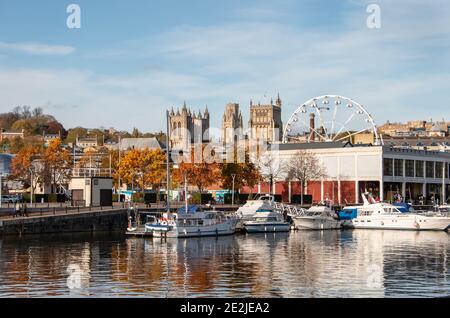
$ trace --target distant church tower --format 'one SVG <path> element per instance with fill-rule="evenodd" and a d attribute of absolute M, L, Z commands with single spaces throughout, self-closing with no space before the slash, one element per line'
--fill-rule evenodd
<path fill-rule="evenodd" d="M 198 114 L 192 112 L 190 108 L 188 109 L 185 102 L 181 110 L 177 109 L 176 113 L 173 108 L 169 114 L 170 130 L 170 146 L 174 149 L 187 149 L 191 144 L 205 143 L 209 142 L 210 116 L 207 105 L 203 114 L 199 110 Z"/>
<path fill-rule="evenodd" d="M 250 100 L 250 118 L 249 122 L 250 136 L 249 136 L 251 140 L 261 139 L 268 142 L 276 142 L 281 141 L 283 132 L 283 126 L 281 118 L 281 114 L 282 102 L 278 93 L 277 99 L 274 104 L 272 99 L 269 104 L 261 105 L 260 103 L 254 104 Z"/>
<path fill-rule="evenodd" d="M 230 144 L 242 139 L 243 137 L 243 120 L 242 115 L 239 109 L 239 104 L 231 103 L 226 105 L 225 112 L 222 119 L 222 142 L 226 144 Z"/>

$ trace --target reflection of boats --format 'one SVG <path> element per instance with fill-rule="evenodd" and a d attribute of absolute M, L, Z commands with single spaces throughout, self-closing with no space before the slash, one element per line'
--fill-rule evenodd
<path fill-rule="evenodd" d="M 238 230 L 244 230 L 244 223 L 248 221 L 252 220 L 258 210 L 263 209 L 273 209 L 274 197 L 270 195 L 261 195 L 255 200 L 250 200 L 244 205 L 237 210 L 236 214 L 240 220 L 235 228 Z"/>
<path fill-rule="evenodd" d="M 326 206 L 314 206 L 309 209 L 293 217 L 294 224 L 297 229 L 318 230 L 336 229 L 340 229 L 342 224 L 334 210 Z"/>
<path fill-rule="evenodd" d="M 145 224 L 145 231 L 152 233 L 154 237 L 171 237 L 182 238 L 208 236 L 217 236 L 234 234 L 237 221 L 237 219 L 232 217 L 226 216 L 223 212 L 217 211 L 202 211 L 199 207 L 196 206 L 189 208 L 187 214 L 182 208 L 176 213 L 166 213 L 160 218 Z"/>
<path fill-rule="evenodd" d="M 282 214 L 275 212 L 271 209 L 263 209 L 257 210 L 251 219 L 244 222 L 244 226 L 245 230 L 249 233 L 264 232 L 286 232 L 290 230 L 290 224 L 284 220 L 284 218 Z"/>
<path fill-rule="evenodd" d="M 445 231 L 450 225 L 450 217 L 441 215 L 434 213 L 430 214 L 404 213 L 400 212 L 396 206 L 385 203 L 378 203 L 370 204 L 363 194 L 364 206 L 345 208 L 339 215 L 348 215 L 349 210 L 353 212 L 353 216 L 351 219 L 344 222 L 344 226 L 352 228 L 371 229 L 407 230 L 434 230 Z"/>

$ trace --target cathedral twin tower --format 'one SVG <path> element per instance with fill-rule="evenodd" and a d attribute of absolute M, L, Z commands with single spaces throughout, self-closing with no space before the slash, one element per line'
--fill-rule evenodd
<path fill-rule="evenodd" d="M 281 112 L 282 102 L 278 94 L 278 97 L 274 104 L 272 99 L 269 104 L 254 103 L 250 100 L 250 118 L 248 126 L 250 131 L 246 137 L 244 133 L 243 119 L 239 104 L 233 103 L 227 104 L 225 110 L 222 120 L 221 141 L 225 143 L 231 143 L 246 138 L 255 139 L 259 138 L 269 142 L 277 142 L 281 140 L 282 127 Z M 181 109 L 176 111 L 172 109 L 169 115 L 171 134 L 170 140 L 172 148 L 185 148 L 194 143 L 206 143 L 210 141 L 208 131 L 210 127 L 210 115 L 207 106 L 202 114 L 201 110 L 197 114 L 186 107 L 186 102 Z"/>

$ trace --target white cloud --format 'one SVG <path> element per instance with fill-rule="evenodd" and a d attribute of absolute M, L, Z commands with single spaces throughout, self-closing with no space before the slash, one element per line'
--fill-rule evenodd
<path fill-rule="evenodd" d="M 136 126 L 145 131 L 164 129 L 163 115 L 166 108 L 179 105 L 185 100 L 196 109 L 207 103 L 212 113 L 213 124 L 219 125 L 225 102 L 240 102 L 246 118 L 249 99 L 264 101 L 264 95 L 275 96 L 278 91 L 285 102 L 283 117 L 285 122 L 295 107 L 314 96 L 329 94 L 340 94 L 356 99 L 366 106 L 379 123 L 390 117 L 398 120 L 434 117 L 439 118 L 448 114 L 449 97 L 447 92 L 450 79 L 448 64 L 448 40 L 450 25 L 443 23 L 450 18 L 450 13 L 440 0 L 428 6 L 421 1 L 399 1 L 394 3 L 380 0 L 383 22 L 381 30 L 369 30 L 366 26 L 365 2 L 358 2 L 350 12 L 345 14 L 345 24 L 325 29 L 314 29 L 295 26 L 279 21 L 266 22 L 262 12 L 270 13 L 270 7 L 241 10 L 240 15 L 251 14 L 254 18 L 216 25 L 204 26 L 187 25 L 174 27 L 155 37 L 131 40 L 124 45 L 118 44 L 116 48 L 107 48 L 98 55 L 106 59 L 144 57 L 163 68 L 146 69 L 137 74 L 107 76 L 88 71 L 16 70 L 0 70 L 0 107 L 4 108 L 22 104 L 51 107 L 53 113 L 67 125 L 110 126 L 126 129 Z M 82 52 L 86 58 L 94 57 L 96 52 Z"/>
<path fill-rule="evenodd" d="M 14 43 L 0 42 L 0 50 L 8 51 L 12 51 L 24 53 L 34 55 L 67 55 L 71 53 L 75 50 L 74 48 L 69 46 L 55 45 L 51 45 L 39 43 L 32 43 L 18 42 Z"/>

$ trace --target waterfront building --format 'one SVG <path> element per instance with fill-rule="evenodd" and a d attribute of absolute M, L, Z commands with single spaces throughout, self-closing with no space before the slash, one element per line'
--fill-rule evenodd
<path fill-rule="evenodd" d="M 22 129 L 23 130 L 19 132 L 7 131 L 3 129 L 0 129 L 0 142 L 6 139 L 12 140 L 13 139 L 17 138 L 24 139 L 24 130 Z"/>
<path fill-rule="evenodd" d="M 139 150 L 147 150 L 145 149 L 154 150 L 159 149 L 161 150 L 165 148 L 165 147 L 166 146 L 159 142 L 157 138 L 153 137 L 149 138 L 124 138 L 120 140 L 120 150 L 122 151 Z M 116 149 L 119 149 L 119 144 L 116 144 Z"/>
<path fill-rule="evenodd" d="M 76 142 L 76 146 L 82 149 L 93 148 L 97 148 L 98 146 L 98 141 L 97 136 L 93 137 L 78 137 L 77 135 Z"/>
<path fill-rule="evenodd" d="M 239 109 L 239 104 L 233 103 L 228 103 L 226 107 L 222 120 L 222 136 L 221 141 L 226 144 L 234 143 L 238 140 L 241 140 L 243 137 L 243 118 L 241 113 Z"/>
<path fill-rule="evenodd" d="M 261 139 L 268 142 L 274 142 L 281 141 L 283 126 L 281 118 L 282 106 L 282 102 L 279 95 L 274 104 L 272 99 L 269 104 L 253 104 L 253 101 L 250 101 L 250 115 L 249 126 L 250 134 L 249 139 L 254 140 Z"/>
<path fill-rule="evenodd" d="M 447 201 L 450 193 L 450 176 L 449 172 L 450 158 L 450 153 L 396 148 L 387 146 L 355 145 L 348 142 L 344 143 L 325 142 L 323 143 L 301 143 L 271 144 L 269 151 L 278 165 L 283 166 L 300 151 L 307 151 L 315 156 L 326 173 L 326 177 L 321 180 L 310 181 L 306 185 L 304 194 L 312 195 L 313 202 L 331 201 L 336 204 L 357 204 L 362 202 L 361 193 L 368 191 L 372 193 L 381 200 L 393 200 L 396 194 L 400 194 L 403 198 L 418 203 L 422 195 L 429 202 L 433 201 L 438 202 Z M 288 179 L 287 173 L 282 173 L 274 179 L 272 190 L 268 182 L 264 182 L 252 189 L 244 189 L 244 193 L 272 193 L 280 196 L 284 202 L 292 202 L 293 195 L 300 195 L 300 183 Z"/>
<path fill-rule="evenodd" d="M 442 121 L 432 121 L 434 120 L 426 121 L 424 120 L 410 121 L 406 123 L 392 123 L 388 121 L 387 123 L 379 127 L 378 128 L 379 133 L 385 136 L 396 137 L 442 137 L 449 136 L 450 130 L 450 122 L 448 122 L 443 119 Z"/>
<path fill-rule="evenodd" d="M 179 108 L 175 113 L 173 107 L 169 114 L 170 130 L 170 147 L 173 149 L 187 149 L 193 144 L 205 143 L 209 142 L 210 116 L 207 105 L 202 115 L 201 110 L 197 114 L 189 109 L 187 107 L 185 102 L 180 112 Z"/>
<path fill-rule="evenodd" d="M 73 175 L 69 184 L 69 189 L 71 192 L 72 206 L 112 206 L 112 197 L 113 179 L 107 170 L 97 169 L 77 169 L 73 171 Z"/>
<path fill-rule="evenodd" d="M 50 143 L 54 140 L 61 139 L 61 135 L 60 133 L 56 134 L 51 134 L 43 132 L 43 138 L 44 144 L 47 148 L 48 147 Z"/>

